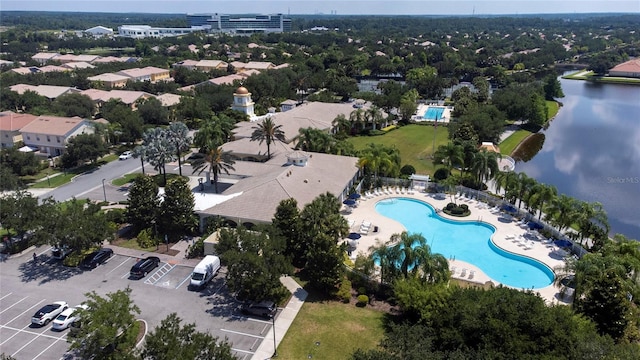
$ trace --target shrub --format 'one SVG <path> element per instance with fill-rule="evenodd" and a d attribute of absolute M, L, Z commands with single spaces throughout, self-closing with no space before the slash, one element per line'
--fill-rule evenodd
<path fill-rule="evenodd" d="M 117 208 L 105 212 L 105 217 L 107 221 L 112 222 L 117 224 L 121 224 L 125 223 L 125 209 L 121 209 Z"/>
<path fill-rule="evenodd" d="M 406 165 L 405 165 L 401 168 L 400 173 L 404 175 L 412 175 L 416 173 L 416 170 L 414 166 L 408 164 Z"/>
<path fill-rule="evenodd" d="M 152 232 L 151 229 L 143 229 L 137 236 L 136 240 L 139 246 L 146 249 L 151 247 L 157 244 L 156 240 L 151 236 Z"/>
<path fill-rule="evenodd" d="M 185 257 L 189 259 L 200 257 L 204 257 L 204 238 L 201 238 L 197 240 L 192 244 L 188 246 Z"/>
<path fill-rule="evenodd" d="M 361 287 L 359 287 L 357 293 L 358 291 L 358 295 L 366 295 L 367 293 L 367 291 L 365 287 L 363 286 Z"/>
<path fill-rule="evenodd" d="M 441 181 L 447 179 L 449 175 L 449 170 L 445 168 L 440 168 L 436 170 L 434 174 L 434 179 L 437 181 Z"/>
<path fill-rule="evenodd" d="M 372 130 L 368 131 L 368 135 L 371 136 L 376 136 L 383 135 L 387 132 L 380 130 L 379 130 L 375 129 L 377 130 Z"/>
<path fill-rule="evenodd" d="M 451 214 L 454 215 L 461 215 L 465 212 L 464 211 L 462 208 L 458 207 L 455 207 L 451 209 L 450 210 Z"/>
<path fill-rule="evenodd" d="M 367 295 L 359 295 L 357 298 L 357 302 L 356 306 L 363 307 L 367 305 L 369 301 L 369 299 Z"/>
<path fill-rule="evenodd" d="M 458 206 L 455 203 L 451 202 L 446 205 L 445 209 L 450 210 Z"/>
<path fill-rule="evenodd" d="M 351 281 L 350 281 L 346 278 L 344 278 L 341 283 L 338 291 L 337 294 L 336 294 L 340 301 L 347 303 L 350 301 L 351 297 L 351 285 L 352 287 Z"/>
<path fill-rule="evenodd" d="M 462 208 L 465 212 L 469 210 L 468 205 L 466 204 L 462 204 L 461 203 L 460 208 Z"/>

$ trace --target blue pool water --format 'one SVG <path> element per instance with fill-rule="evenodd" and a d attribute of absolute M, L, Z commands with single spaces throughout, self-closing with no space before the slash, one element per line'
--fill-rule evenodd
<path fill-rule="evenodd" d="M 534 289 L 546 287 L 553 282 L 554 274 L 551 269 L 539 261 L 523 256 L 507 252 L 495 246 L 490 238 L 495 231 L 494 227 L 486 223 L 473 221 L 461 222 L 445 219 L 439 216 L 429 204 L 414 199 L 396 198 L 379 201 L 376 205 L 376 211 L 382 215 L 402 223 L 409 233 L 421 233 L 431 248 L 433 253 L 440 253 L 449 259 L 453 257 L 457 260 L 461 260 L 475 265 L 491 278 L 498 282 L 511 287 Z"/>
<path fill-rule="evenodd" d="M 444 111 L 444 107 L 437 107 L 429 106 L 425 112 L 423 116 L 424 119 L 433 120 L 438 120 L 442 119 L 442 115 Z"/>

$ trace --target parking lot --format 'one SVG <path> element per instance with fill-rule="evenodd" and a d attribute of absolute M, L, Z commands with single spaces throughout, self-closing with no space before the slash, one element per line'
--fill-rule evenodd
<path fill-rule="evenodd" d="M 2 290 L 0 297 L 0 351 L 19 359 L 62 359 L 68 347 L 66 340 L 68 329 L 60 332 L 52 330 L 50 324 L 42 327 L 31 326 L 31 316 L 41 307 L 55 301 L 65 301 L 72 307 L 85 301 L 85 293 L 94 291 L 101 296 L 128 287 L 132 289 L 131 298 L 142 311 L 138 317 L 145 320 L 151 330 L 172 312 L 176 312 L 184 323 L 195 323 L 198 331 L 208 332 L 217 337 L 229 341 L 238 359 L 250 359 L 270 329 L 272 322 L 257 318 L 247 317 L 239 313 L 238 304 L 225 286 L 224 269 L 202 290 L 196 291 L 188 289 L 191 267 L 169 262 L 163 262 L 146 276 L 140 279 L 129 279 L 129 269 L 138 259 L 116 254 L 104 264 L 91 271 L 84 271 L 74 268 L 68 268 L 51 258 L 49 248 L 40 248 L 35 251 L 39 254 L 40 264 L 35 264 L 29 254 L 0 263 L 0 269 Z"/>

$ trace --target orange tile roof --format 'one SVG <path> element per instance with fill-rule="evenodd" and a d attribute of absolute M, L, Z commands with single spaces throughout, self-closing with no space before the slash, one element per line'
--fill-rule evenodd
<path fill-rule="evenodd" d="M 618 65 L 609 70 L 611 71 L 628 72 L 640 72 L 640 59 L 633 59 Z"/>
<path fill-rule="evenodd" d="M 37 118 L 37 116 L 29 114 L 21 113 L 16 113 L 9 111 L 0 112 L 0 130 L 5 131 L 14 131 L 19 130 Z"/>
<path fill-rule="evenodd" d="M 21 132 L 26 133 L 32 133 L 49 135 L 60 136 L 66 135 L 84 121 L 82 118 L 76 117 L 68 118 L 70 117 L 60 117 L 43 115 L 35 119 L 21 129 Z"/>

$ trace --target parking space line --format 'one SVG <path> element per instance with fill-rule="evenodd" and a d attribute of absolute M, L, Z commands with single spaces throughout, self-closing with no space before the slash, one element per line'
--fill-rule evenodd
<path fill-rule="evenodd" d="M 13 357 L 22 350 L 30 344 L 44 334 L 42 333 L 39 334 L 35 336 L 37 337 L 35 337 L 31 340 L 25 344 L 19 349 L 11 355 Z"/>
<path fill-rule="evenodd" d="M 244 353 L 250 354 L 254 354 L 255 352 L 248 351 L 235 348 L 231 348 L 231 350 Z"/>
<path fill-rule="evenodd" d="M 255 339 L 251 347 L 249 348 L 252 350 L 254 349 L 257 344 L 259 340 L 260 339 Z"/>
<path fill-rule="evenodd" d="M 223 329 L 219 329 L 222 331 L 231 333 L 239 335 L 252 337 L 255 338 L 264 339 L 264 336 L 260 336 L 247 333 L 239 332 L 231 330 Z"/>
<path fill-rule="evenodd" d="M 164 265 L 159 269 L 150 277 L 146 280 L 145 279 L 145 283 L 152 285 L 154 285 L 157 283 L 167 274 L 174 268 L 178 265 L 172 265 L 168 263 Z M 169 268 L 166 272 L 162 273 L 159 278 L 154 281 L 151 279 L 156 276 L 155 275 L 164 270 L 167 265 Z"/>
<path fill-rule="evenodd" d="M 0 342 L 0 347 L 17 335 L 24 331 L 30 324 L 21 329 L 8 327 L 3 325 L 1 326 L 0 327 L 1 328 L 5 328 L 7 329 L 16 331 L 14 334 L 1 343 Z"/>
<path fill-rule="evenodd" d="M 40 352 L 37 356 L 32 359 L 34 360 L 38 358 L 49 349 L 59 341 L 62 339 L 58 339 L 58 340 L 53 341 L 53 343 Z"/>
<path fill-rule="evenodd" d="M 44 299 L 29 308 L 18 315 L 9 321 L 2 325 L 5 325 L 10 323 L 17 319 L 17 318 L 21 316 L 40 304 L 45 301 Z"/>
<path fill-rule="evenodd" d="M 180 288 L 185 282 L 191 278 L 191 274 L 189 274 L 183 281 L 178 284 L 175 288 L 176 289 Z"/>
<path fill-rule="evenodd" d="M 251 321 L 268 325 L 272 324 L 272 322 L 270 321 L 261 320 L 252 318 L 252 317 L 237 315 L 233 315 L 232 318 L 242 319 L 244 320 Z"/>
<path fill-rule="evenodd" d="M 50 251 L 52 248 L 53 247 L 50 247 L 45 250 L 37 254 L 39 256 L 45 253 Z"/>
<path fill-rule="evenodd" d="M 7 294 L 6 295 L 1 297 L 0 300 L 0 301 L 9 296 L 13 293 L 11 292 Z"/>
<path fill-rule="evenodd" d="M 50 339 L 59 340 L 65 340 L 65 339 L 67 335 L 65 332 L 62 336 L 56 336 L 44 334 L 44 332 L 48 330 L 46 329 L 51 329 L 50 327 L 46 328 L 45 327 L 41 328 L 43 332 L 38 332 L 26 330 L 24 330 L 30 326 L 28 325 L 21 329 L 4 325 L 0 325 L 0 329 L 1 328 L 7 329 L 12 331 L 16 331 L 16 333 L 25 333 L 33 335 L 39 335 Z"/>
<path fill-rule="evenodd" d="M 111 274 L 112 272 L 116 270 L 121 266 L 125 264 L 127 262 L 133 258 L 127 257 L 127 259 L 120 264 L 118 265 L 113 269 L 106 274 L 107 275 Z"/>
<path fill-rule="evenodd" d="M 28 296 L 27 296 L 22 299 L 16 302 L 10 306 L 1 311 L 0 312 L 1 315 L 4 311 L 8 310 L 19 303 L 28 298 Z"/>

